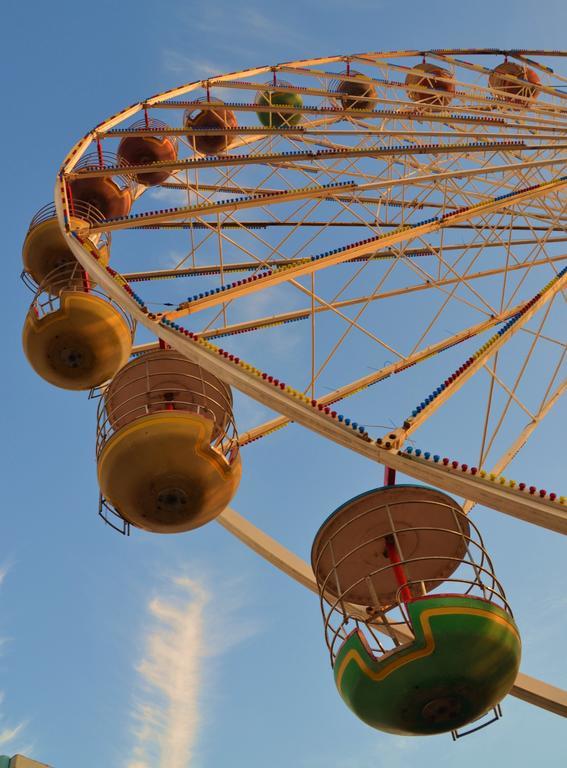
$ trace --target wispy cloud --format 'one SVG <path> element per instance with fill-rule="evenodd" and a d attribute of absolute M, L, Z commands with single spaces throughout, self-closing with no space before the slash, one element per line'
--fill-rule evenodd
<path fill-rule="evenodd" d="M 312 41 L 295 23 L 286 23 L 280 15 L 266 14 L 262 9 L 251 4 L 240 4 L 236 16 L 232 4 L 220 2 L 213 5 L 207 4 L 180 9 L 178 13 L 180 29 L 186 29 L 190 40 L 194 34 L 198 39 L 207 39 L 207 58 L 188 56 L 183 49 L 168 47 L 162 52 L 162 61 L 165 70 L 181 75 L 186 82 L 212 77 L 234 70 L 240 61 L 242 70 L 251 65 L 270 64 L 271 40 L 285 40 L 287 49 L 307 50 Z M 224 98 L 216 88 L 215 95 Z M 265 55 L 267 61 L 261 61 Z"/>
<path fill-rule="evenodd" d="M 223 73 L 223 68 L 224 64 L 219 64 L 199 58 L 190 57 L 174 49 L 169 48 L 164 50 L 162 54 L 163 66 L 167 71 L 186 76 L 191 80 L 196 80 L 219 75 Z"/>
<path fill-rule="evenodd" d="M 23 729 L 26 723 L 21 723 L 16 726 L 11 728 L 3 728 L 0 732 L 0 746 L 6 745 L 13 741 L 19 735 Z"/>
<path fill-rule="evenodd" d="M 173 207 L 180 207 L 185 205 L 192 204 L 192 200 L 188 200 L 187 191 L 182 189 L 175 189 L 163 187 L 155 187 L 146 193 L 151 200 L 155 200 Z"/>
<path fill-rule="evenodd" d="M 192 13 L 191 20 L 192 27 L 201 33 L 230 35 L 235 28 L 246 30 L 247 39 L 254 38 L 264 41 L 273 37 L 284 36 L 299 39 L 303 36 L 296 29 L 283 25 L 281 18 L 277 15 L 268 16 L 257 8 L 240 6 L 236 19 L 232 13 L 227 13 L 227 6 L 217 6 L 213 8 L 208 6 L 205 13 L 198 19 Z"/>
<path fill-rule="evenodd" d="M 143 658 L 136 668 L 139 675 L 139 687 L 135 696 L 132 715 L 134 743 L 130 757 L 126 762 L 126 768 L 149 768 L 154 765 L 163 768 L 187 768 L 192 764 L 203 719 L 203 680 L 206 673 L 206 658 L 225 651 L 236 642 L 250 635 L 256 629 L 250 624 L 232 632 L 229 641 L 209 626 L 207 609 L 212 596 L 201 581 L 182 576 L 171 579 L 165 591 L 148 603 L 150 628 L 146 637 Z"/>
<path fill-rule="evenodd" d="M 142 694 L 134 708 L 134 731 L 136 742 L 128 768 L 147 768 L 151 765 L 173 768 L 184 768 L 189 765 L 195 748 L 200 720 L 199 701 L 203 657 L 205 653 L 204 630 L 204 612 L 210 596 L 199 582 L 185 578 L 175 578 L 169 597 L 156 597 L 149 602 L 148 610 L 153 626 L 147 637 L 144 657 L 137 668 L 142 684 Z"/>

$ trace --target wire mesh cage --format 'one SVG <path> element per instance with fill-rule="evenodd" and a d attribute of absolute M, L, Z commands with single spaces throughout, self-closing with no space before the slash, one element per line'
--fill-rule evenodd
<path fill-rule="evenodd" d="M 65 294 L 75 292 L 88 294 L 104 300 L 114 308 L 126 322 L 133 339 L 135 328 L 135 321 L 122 307 L 92 282 L 87 273 L 78 262 L 71 262 L 58 267 L 48 274 L 36 289 L 30 310 L 39 319 L 59 310 L 61 306 L 62 299 Z"/>
<path fill-rule="evenodd" d="M 374 109 L 376 105 L 376 88 L 371 78 L 366 77 L 356 70 L 348 68 L 336 79 L 330 80 L 329 89 L 336 95 L 331 99 L 334 106 L 347 110 L 361 110 L 366 111 Z"/>
<path fill-rule="evenodd" d="M 59 267 L 76 265 L 76 260 L 59 227 L 55 205 L 51 202 L 39 209 L 31 220 L 23 247 L 24 268 L 21 274 L 21 278 L 25 285 L 35 294 L 41 284 L 45 282 L 49 274 L 53 274 Z M 102 214 L 95 206 L 78 200 L 74 206 L 74 212 L 71 222 L 74 229 L 87 229 L 89 225 L 96 225 L 102 222 L 104 218 Z M 86 238 L 92 245 L 99 260 L 104 263 L 108 261 L 111 242 L 111 232 L 94 233 Z"/>
<path fill-rule="evenodd" d="M 162 349 L 145 353 L 130 361 L 114 378 L 106 388 L 99 402 L 97 412 L 97 440 L 96 449 L 98 457 L 113 435 L 133 422 L 149 415 L 165 411 L 195 414 L 212 423 L 211 438 L 211 447 L 231 464 L 235 461 L 239 450 L 237 432 L 232 410 L 232 396 L 230 388 L 208 371 L 173 350 Z"/>
<path fill-rule="evenodd" d="M 493 565 L 477 527 L 457 503 L 441 492 L 431 488 L 399 485 L 373 490 L 344 504 L 321 527 L 313 544 L 312 563 L 320 596 L 326 642 L 333 665 L 342 643 L 356 628 L 362 632 L 372 653 L 379 657 L 406 641 L 412 630 L 406 607 L 409 602 L 424 596 L 458 595 L 481 598 L 497 605 L 512 616 L 503 587 L 495 576 Z"/>

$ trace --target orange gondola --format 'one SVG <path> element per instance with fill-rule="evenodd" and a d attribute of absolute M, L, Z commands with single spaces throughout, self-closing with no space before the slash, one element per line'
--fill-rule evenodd
<path fill-rule="evenodd" d="M 129 214 L 133 200 L 132 181 L 125 172 L 124 163 L 114 155 L 106 153 L 90 153 L 84 156 L 78 164 L 75 170 L 77 175 L 69 182 L 68 190 L 69 204 L 72 216 L 74 212 L 74 207 L 78 202 L 95 207 L 101 213 L 104 219 L 120 218 Z M 115 175 L 95 175 L 97 171 L 109 166 L 120 168 Z"/>
<path fill-rule="evenodd" d="M 223 102 L 219 100 L 212 106 L 208 106 L 196 112 L 194 109 L 186 111 L 184 115 L 184 126 L 190 131 L 187 135 L 187 139 L 195 151 L 201 154 L 208 155 L 220 154 L 228 150 L 235 140 L 235 135 L 221 132 L 230 129 L 235 129 L 239 126 L 236 117 L 233 111 L 223 106 Z M 202 130 L 211 131 L 210 135 L 192 132 Z"/>
<path fill-rule="evenodd" d="M 497 97 L 505 100 L 516 105 L 525 105 L 527 101 L 536 99 L 539 92 L 540 79 L 536 72 L 527 66 L 512 62 L 504 61 L 492 70 L 489 76 L 489 85 Z"/>
<path fill-rule="evenodd" d="M 161 121 L 151 118 L 133 123 L 128 130 L 138 130 L 145 133 L 139 136 L 134 135 L 124 137 L 121 141 L 118 148 L 118 157 L 121 164 L 137 166 L 162 162 L 174 162 L 177 157 L 177 142 L 175 138 L 164 134 L 167 129 L 167 125 Z M 132 174 L 137 183 L 147 186 L 153 186 L 161 184 L 169 178 L 170 170 L 157 170 Z M 146 133 L 151 130 L 156 130 L 156 135 L 150 135 Z"/>
<path fill-rule="evenodd" d="M 412 101 L 425 106 L 445 107 L 449 105 L 455 92 L 455 87 L 451 73 L 442 67 L 427 62 L 423 62 L 413 67 L 406 76 L 405 81 L 408 96 Z"/>
<path fill-rule="evenodd" d="M 340 80 L 335 81 L 331 84 L 331 88 L 336 92 L 337 96 L 335 100 L 345 110 L 373 110 L 375 106 L 376 89 L 370 78 L 365 77 L 355 70 L 350 70 L 342 75 Z"/>

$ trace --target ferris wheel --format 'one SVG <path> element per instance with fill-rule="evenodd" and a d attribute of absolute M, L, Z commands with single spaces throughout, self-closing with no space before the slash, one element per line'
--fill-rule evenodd
<path fill-rule="evenodd" d="M 562 534 L 567 532 L 565 497 L 502 474 L 566 391 L 564 321 L 566 292 L 567 76 L 560 71 L 563 52 L 478 49 L 368 53 L 305 60 L 235 72 L 181 86 L 134 105 L 100 123 L 70 150 L 56 180 L 54 200 L 34 217 L 24 243 L 24 278 L 35 294 L 24 327 L 24 349 L 33 368 L 51 384 L 98 397 L 97 460 L 101 517 L 126 534 L 132 526 L 164 534 L 186 531 L 216 519 L 259 554 L 320 595 L 326 640 L 339 693 L 356 715 L 375 728 L 401 734 L 462 733 L 500 716 L 500 700 L 508 693 L 567 716 L 567 694 L 519 673 L 521 643 L 506 596 L 470 511 L 477 503 Z M 246 446 L 269 435 L 293 422 L 386 467 L 384 485 L 343 503 L 322 525 L 313 545 L 311 568 L 228 507 L 246 467 Z M 232 387 L 274 412 L 265 422 L 237 430 Z M 287 333 L 293 335 L 293 355 L 280 354 Z M 397 485 L 396 471 L 417 482 Z M 389 386 L 388 412 L 378 401 Z M 420 447 L 423 434 L 436 443 Z"/>

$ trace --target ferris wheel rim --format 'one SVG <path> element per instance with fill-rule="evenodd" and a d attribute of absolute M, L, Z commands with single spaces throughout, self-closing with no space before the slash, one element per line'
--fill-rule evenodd
<path fill-rule="evenodd" d="M 547 57 L 567 57 L 567 51 L 560 51 L 537 49 L 457 49 L 408 50 L 402 51 L 370 52 L 353 54 L 337 54 L 330 56 L 286 61 L 276 65 L 262 65 L 215 76 L 189 82 L 176 88 L 162 91 L 144 100 L 133 104 L 108 118 L 100 123 L 91 131 L 73 145 L 65 157 L 59 171 L 59 175 L 73 169 L 78 161 L 82 149 L 90 140 L 94 136 L 144 109 L 171 98 L 175 95 L 194 90 L 205 83 L 219 77 L 234 79 L 246 74 L 253 74 L 270 72 L 279 67 L 299 65 L 308 62 L 331 63 L 348 61 L 358 56 L 374 56 L 378 58 L 385 58 L 390 56 L 407 57 L 413 57 L 431 54 L 492 55 L 498 54 L 503 56 L 516 54 L 533 55 L 539 55 Z"/>

